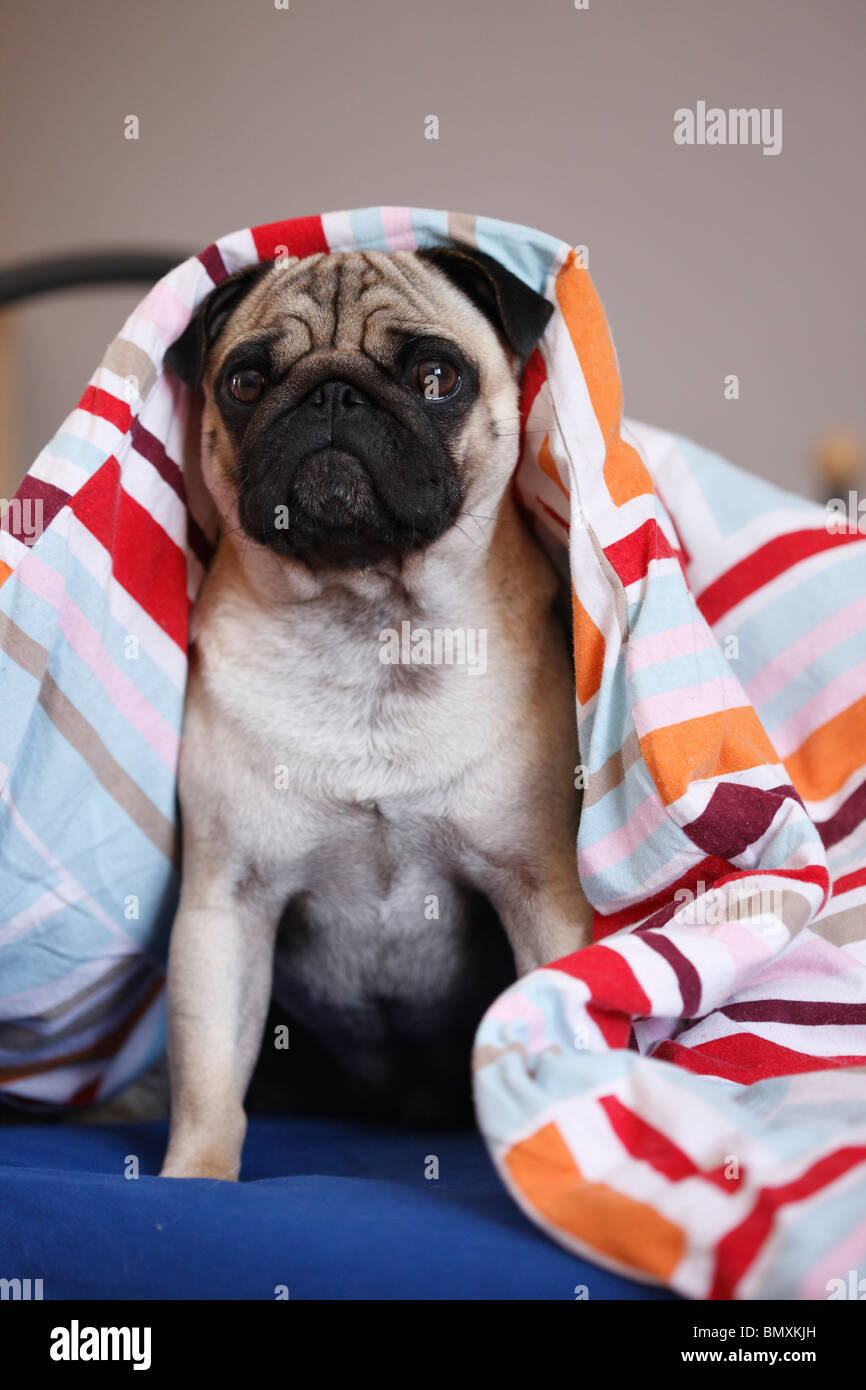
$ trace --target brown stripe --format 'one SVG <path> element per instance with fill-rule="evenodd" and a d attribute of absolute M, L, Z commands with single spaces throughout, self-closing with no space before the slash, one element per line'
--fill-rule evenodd
<path fill-rule="evenodd" d="M 39 697 L 40 702 L 57 729 L 84 759 L 97 779 L 155 846 L 175 865 L 179 865 L 179 846 L 177 828 L 159 810 L 109 752 L 95 730 L 60 689 L 49 673 L 43 679 Z"/>
<path fill-rule="evenodd" d="M 613 754 L 599 770 L 589 778 L 588 785 L 584 791 L 583 803 L 587 808 L 597 803 L 610 791 L 622 782 L 628 770 L 641 757 L 639 741 L 636 734 L 633 730 L 623 743 L 622 749 Z"/>
<path fill-rule="evenodd" d="M 144 997 L 124 1022 L 111 1032 L 89 1047 L 76 1052 L 36 1062 L 20 1067 L 0 1067 L 0 1082 L 14 1081 L 24 1077 L 41 1074 L 76 1063 L 114 1056 L 140 1018 L 163 988 L 164 980 L 160 977 L 155 979 Z"/>
<path fill-rule="evenodd" d="M 474 215 L 463 213 L 448 213 L 448 235 L 451 240 L 477 248 L 476 219 Z"/>
<path fill-rule="evenodd" d="M 837 912 L 809 923 L 809 930 L 837 947 L 860 941 L 866 937 L 866 904 Z"/>
<path fill-rule="evenodd" d="M 155 366 L 148 354 L 136 344 L 119 336 L 110 344 L 103 357 L 101 365 L 121 377 L 126 378 L 131 376 L 136 378 L 139 399 L 144 399 L 155 381 L 157 375 Z"/>
<path fill-rule="evenodd" d="M 40 645 L 14 623 L 7 615 L 0 613 L 0 648 L 19 666 L 37 679 L 42 680 L 48 662 L 49 652 Z"/>

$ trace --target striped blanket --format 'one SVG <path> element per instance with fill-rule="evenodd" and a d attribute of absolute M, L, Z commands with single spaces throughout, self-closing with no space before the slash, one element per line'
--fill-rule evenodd
<path fill-rule="evenodd" d="M 163 961 L 179 882 L 175 777 L 186 668 L 186 623 L 215 539 L 215 520 L 199 475 L 200 400 L 162 368 L 162 358 L 206 293 L 230 272 L 259 258 L 361 248 L 389 250 L 456 241 L 481 247 L 550 298 L 556 311 L 526 370 L 522 393 L 523 447 L 514 485 L 527 515 L 551 550 L 571 557 L 582 814 L 578 845 L 580 875 L 596 913 L 595 944 L 516 983 L 491 1008 L 479 1028 L 474 1061 L 478 1120 L 497 1168 L 522 1209 L 556 1240 L 600 1262 L 698 1298 L 847 1297 L 866 1290 L 866 537 L 829 526 L 825 511 L 745 474 L 687 441 L 623 419 L 617 363 L 603 311 L 581 258 L 570 246 L 525 227 L 461 215 L 383 207 L 280 222 L 226 236 L 162 280 L 127 319 L 75 409 L 33 465 L 0 531 L 0 1086 L 10 1102 L 80 1105 L 111 1094 L 139 1074 L 164 1048 Z"/>

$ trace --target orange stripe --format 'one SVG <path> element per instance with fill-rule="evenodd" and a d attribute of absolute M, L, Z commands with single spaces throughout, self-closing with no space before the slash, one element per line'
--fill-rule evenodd
<path fill-rule="evenodd" d="M 573 625 L 577 695 L 581 704 L 586 704 L 597 692 L 601 684 L 605 647 L 604 636 L 578 598 L 572 585 Z"/>
<path fill-rule="evenodd" d="M 549 445 L 549 434 L 545 434 L 544 440 L 538 454 L 538 461 L 542 470 L 560 489 L 565 496 L 569 496 L 568 490 L 562 482 Z"/>
<path fill-rule="evenodd" d="M 648 1204 L 634 1200 L 606 1184 L 585 1180 L 556 1124 L 551 1122 L 509 1151 L 505 1162 L 512 1179 L 531 1206 L 555 1227 L 623 1265 L 665 1281 L 669 1279 L 684 1254 L 685 1232 Z"/>
<path fill-rule="evenodd" d="M 803 798 L 809 800 L 822 800 L 839 790 L 853 772 L 863 765 L 866 754 L 866 696 L 816 730 L 784 762 L 793 783 Z"/>
<path fill-rule="evenodd" d="M 754 767 L 765 763 L 776 764 L 781 761 L 752 707 L 745 706 L 698 717 L 652 731 L 639 740 L 642 754 L 665 804 L 675 801 L 684 794 L 692 782 Z"/>
<path fill-rule="evenodd" d="M 2 586 L 12 573 L 12 569 L 4 562 L 0 561 L 0 588 Z"/>
<path fill-rule="evenodd" d="M 614 504 L 619 506 L 637 496 L 654 492 L 651 478 L 637 452 L 620 437 L 622 391 L 613 347 L 603 309 L 588 272 L 579 262 L 572 251 L 557 277 L 556 290 L 557 298 L 585 379 L 594 411 L 606 445 L 604 479 Z"/>

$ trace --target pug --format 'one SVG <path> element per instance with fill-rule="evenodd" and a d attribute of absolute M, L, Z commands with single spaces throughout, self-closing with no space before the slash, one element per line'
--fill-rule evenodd
<path fill-rule="evenodd" d="M 517 510 L 511 485 L 519 448 L 518 390 L 522 368 L 548 321 L 552 306 L 496 261 L 472 249 L 446 247 L 416 252 L 323 254 L 245 268 L 212 291 L 166 360 L 183 382 L 204 392 L 202 469 L 220 518 L 220 541 L 192 615 L 189 682 L 178 773 L 183 839 L 182 891 L 170 941 L 167 988 L 172 1123 L 163 1176 L 237 1179 L 246 1125 L 244 1099 L 258 1055 L 282 1044 L 262 1034 L 276 1007 L 287 1022 L 280 1063 L 288 1078 L 314 1052 L 325 1067 L 321 1086 L 357 1100 L 361 1113 L 410 1118 L 448 1112 L 454 1095 L 469 1095 L 471 1037 L 485 1007 L 509 981 L 587 944 L 592 913 L 578 880 L 575 845 L 579 814 L 574 679 L 553 567 Z"/>

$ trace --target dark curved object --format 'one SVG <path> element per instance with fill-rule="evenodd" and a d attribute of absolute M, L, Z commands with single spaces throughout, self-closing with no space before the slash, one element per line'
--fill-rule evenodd
<path fill-rule="evenodd" d="M 86 286 L 141 282 L 154 283 L 189 256 L 187 252 L 98 251 L 94 252 L 35 259 L 0 269 L 0 308 L 37 295 Z"/>

